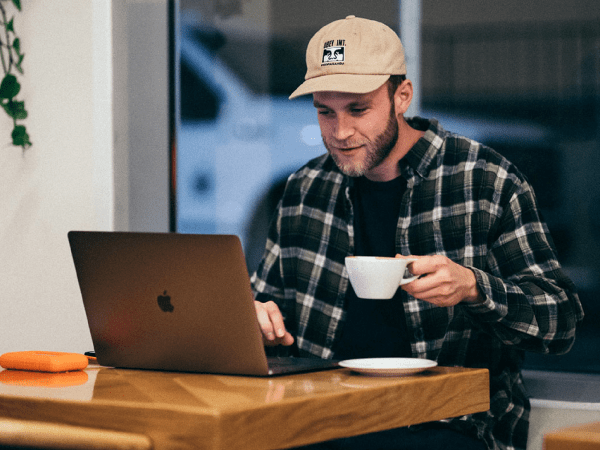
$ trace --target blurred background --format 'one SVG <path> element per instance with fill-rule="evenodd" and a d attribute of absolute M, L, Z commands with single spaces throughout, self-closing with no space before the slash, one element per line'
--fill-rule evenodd
<path fill-rule="evenodd" d="M 306 68 L 304 59 L 307 42 L 321 26 L 351 14 L 383 22 L 400 33 L 408 50 L 408 76 L 416 86 L 417 96 L 411 114 L 438 119 L 445 128 L 488 144 L 509 158 L 526 174 L 536 191 L 540 205 L 556 243 L 561 263 L 578 287 L 586 315 L 573 351 L 564 356 L 528 356 L 526 368 L 599 373 L 600 369 L 600 189 L 596 179 L 600 165 L 600 4 L 595 0 L 506 0 L 463 0 L 457 3 L 440 0 L 319 1 L 307 0 L 180 0 L 176 67 L 179 83 L 179 112 L 176 159 L 176 231 L 186 233 L 229 233 L 241 236 L 250 273 L 256 268 L 263 250 L 269 221 L 287 175 L 324 151 L 311 96 L 290 101 L 286 98 L 303 80 Z"/>

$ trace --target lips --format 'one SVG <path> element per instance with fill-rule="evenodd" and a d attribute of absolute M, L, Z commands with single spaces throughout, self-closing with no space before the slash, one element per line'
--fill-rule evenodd
<path fill-rule="evenodd" d="M 328 151 L 332 156 L 345 159 L 353 159 L 358 156 L 364 151 L 360 149 L 366 148 L 368 143 L 335 141 L 336 142 L 328 141 L 323 140 Z"/>
<path fill-rule="evenodd" d="M 340 152 L 345 153 L 349 153 L 359 149 L 363 146 L 361 145 L 357 146 L 347 147 L 341 147 L 333 146 L 333 148 L 334 148 Z"/>

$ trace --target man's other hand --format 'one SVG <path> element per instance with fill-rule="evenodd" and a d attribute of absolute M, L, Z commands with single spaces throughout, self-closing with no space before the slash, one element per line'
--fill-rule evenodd
<path fill-rule="evenodd" d="M 473 271 L 452 261 L 445 256 L 436 255 L 432 256 L 409 256 L 418 260 L 408 265 L 408 269 L 413 275 L 420 276 L 417 280 L 401 286 L 407 293 L 416 298 L 441 307 L 453 306 L 461 302 L 475 303 L 484 301 L 479 291 Z M 403 258 L 403 256 L 397 255 L 397 257 Z"/>

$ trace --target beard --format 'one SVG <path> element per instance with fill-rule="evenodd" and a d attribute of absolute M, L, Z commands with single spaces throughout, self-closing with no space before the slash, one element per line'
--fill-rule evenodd
<path fill-rule="evenodd" d="M 336 145 L 332 145 L 322 136 L 324 144 L 329 153 L 340 170 L 347 176 L 356 177 L 364 176 L 369 171 L 383 162 L 389 155 L 397 142 L 398 136 L 398 123 L 392 106 L 385 130 L 373 140 L 366 139 L 362 142 L 358 141 L 354 142 L 351 140 L 338 141 L 332 142 Z M 359 161 L 347 161 L 340 155 L 332 151 L 332 147 L 357 147 L 362 145 L 365 149 L 365 155 L 363 159 Z"/>

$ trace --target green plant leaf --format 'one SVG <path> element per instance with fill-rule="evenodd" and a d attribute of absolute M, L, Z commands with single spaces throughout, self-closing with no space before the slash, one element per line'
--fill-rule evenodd
<path fill-rule="evenodd" d="M 23 74 L 22 63 L 24 56 L 21 52 L 21 45 L 20 40 L 16 35 L 14 28 L 14 17 L 11 17 L 9 21 L 0 23 L 4 28 L 3 37 L 7 38 L 5 43 L 0 39 L 0 56 L 2 59 L 2 65 L 5 74 L 0 83 L 0 105 L 5 111 L 9 117 L 13 119 L 14 127 L 11 134 L 13 145 L 22 147 L 24 149 L 32 145 L 28 134 L 24 125 L 17 125 L 17 120 L 22 120 L 28 117 L 24 102 L 14 100 L 21 90 L 21 86 L 16 77 L 11 71 L 13 66 L 17 72 Z M 21 0 L 11 0 L 15 8 L 21 12 Z M 0 11 L 3 17 L 6 21 L 6 16 L 4 7 L 0 2 Z M 4 47 L 8 53 L 8 59 L 9 63 L 5 65 L 5 60 Z M 2 2 L 7 0 L 0 0 Z"/>
<path fill-rule="evenodd" d="M 29 136 L 27 133 L 25 126 L 18 125 L 14 127 L 14 128 L 11 134 L 13 141 L 13 145 L 20 146 L 24 148 L 28 147 L 32 145 L 30 141 Z"/>
<path fill-rule="evenodd" d="M 25 55 L 20 53 L 18 61 L 15 61 L 14 64 L 17 71 L 22 75 L 24 72 L 21 65 Z"/>
<path fill-rule="evenodd" d="M 0 84 L 0 98 L 8 99 L 12 99 L 19 93 L 20 89 L 20 85 L 17 80 L 15 76 L 9 73 L 5 75 L 5 76 Z"/>
<path fill-rule="evenodd" d="M 7 103 L 2 105 L 5 110 L 9 116 L 16 120 L 22 120 L 27 118 L 28 114 L 26 110 L 25 111 L 25 106 L 23 101 L 8 101 Z"/>

